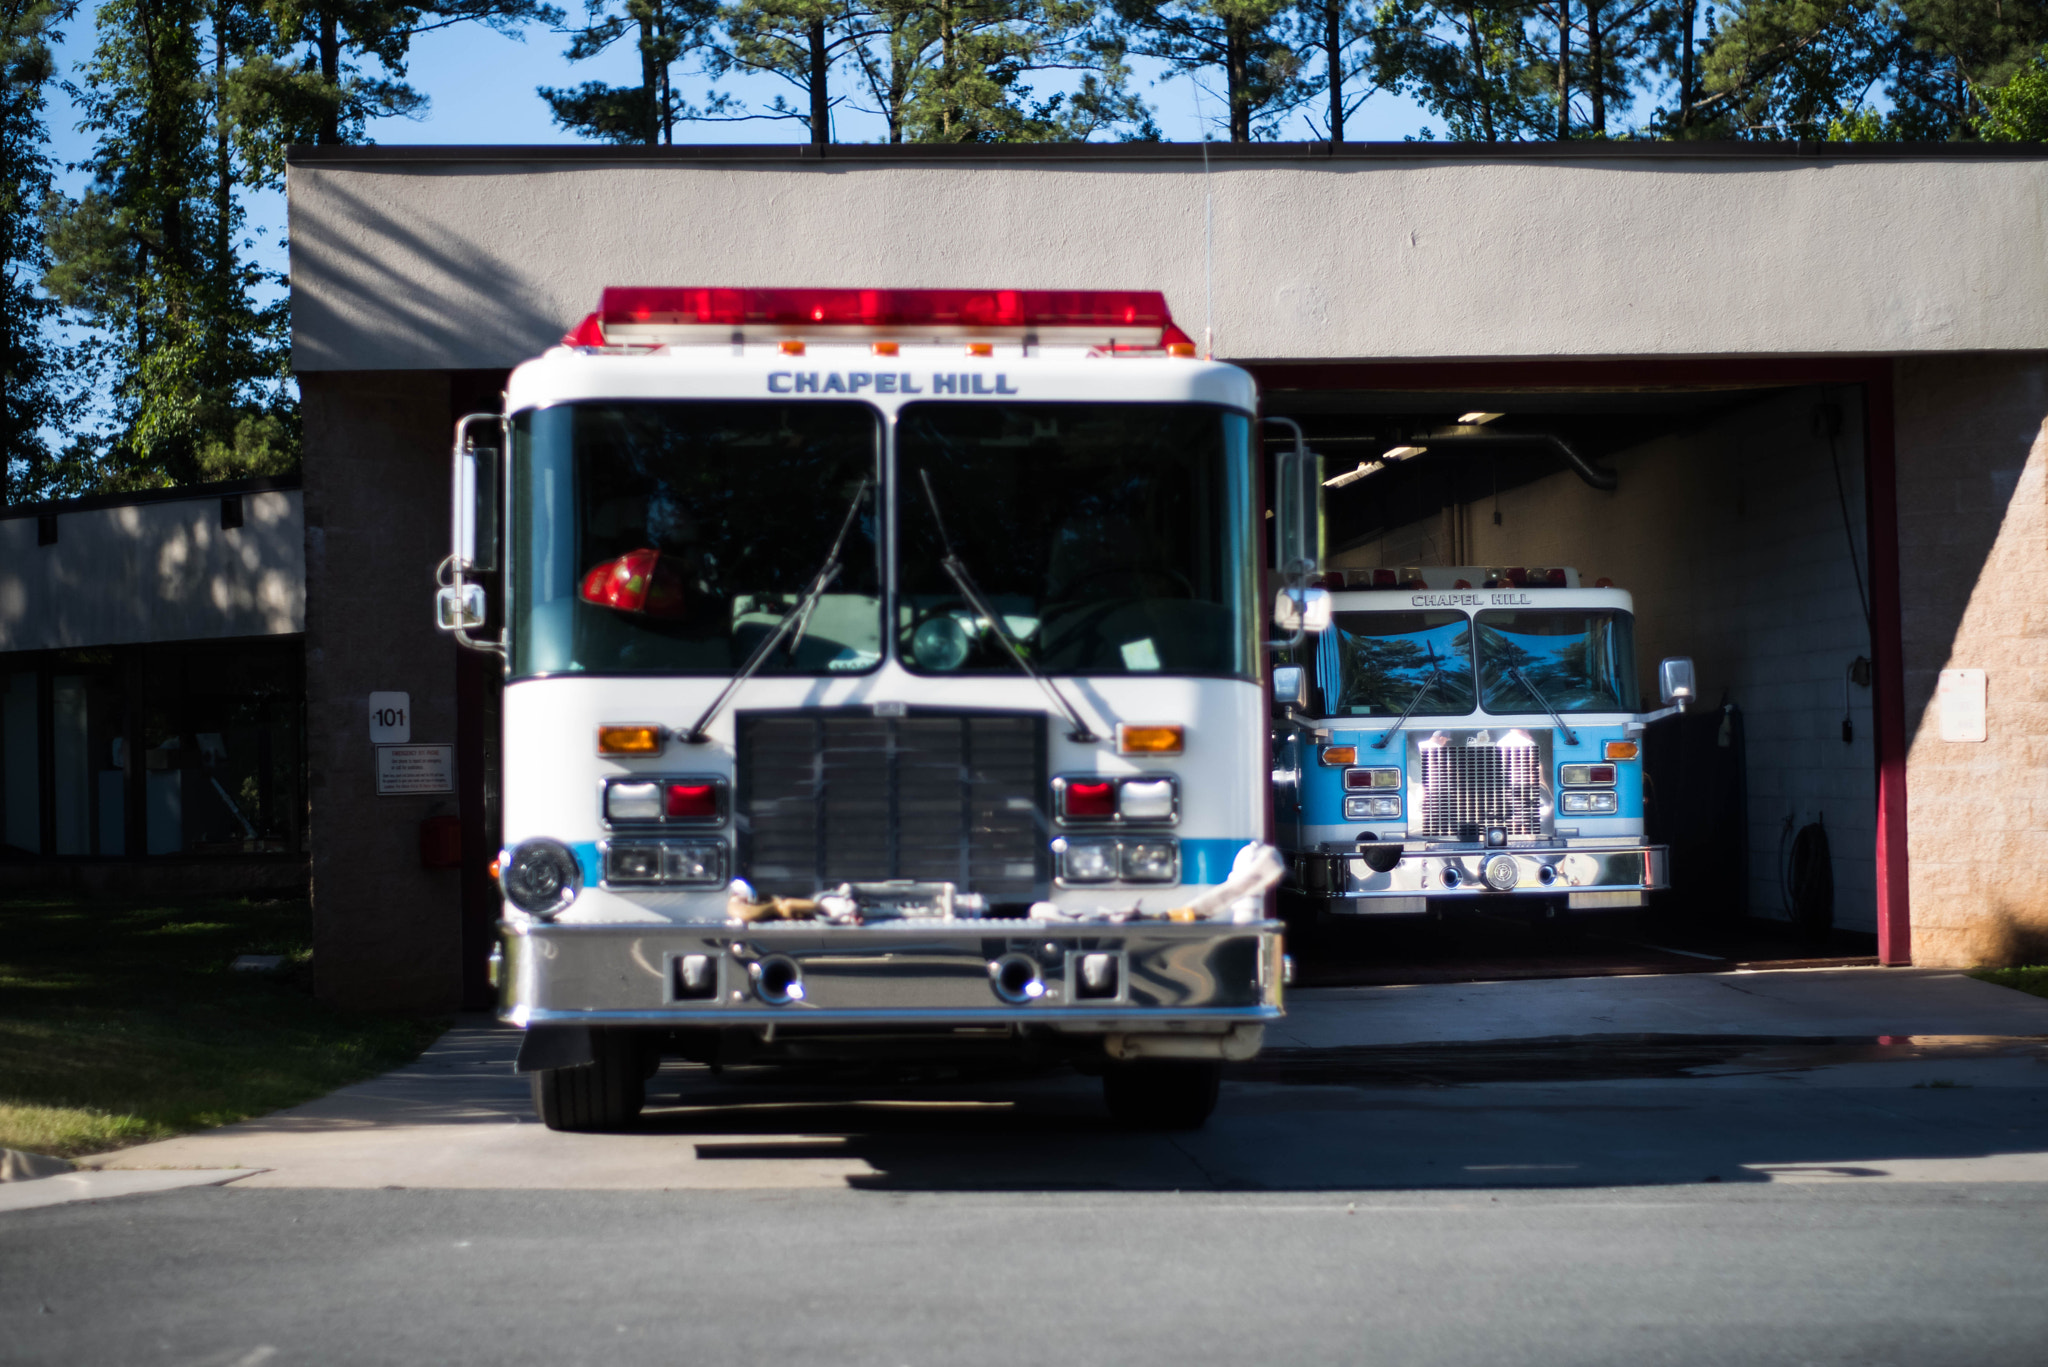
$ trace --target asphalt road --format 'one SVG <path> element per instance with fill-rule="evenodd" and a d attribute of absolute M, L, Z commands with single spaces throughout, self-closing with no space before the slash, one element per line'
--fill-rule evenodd
<path fill-rule="evenodd" d="M 879 1076 L 819 1089 L 773 1073 L 664 1071 L 646 1122 L 630 1136 L 554 1136 L 525 1118 L 500 1031 L 460 1030 L 416 1067 L 274 1118 L 124 1152 L 107 1172 L 0 1187 L 0 1362 L 11 1364 L 563 1363 L 1146 1364 L 2039 1364 L 2048 1361 L 2048 1003 L 1941 974 L 1865 971 L 1301 993 L 1270 1054 L 1235 1072 L 1207 1129 L 1169 1138 L 1111 1130 L 1086 1078 Z M 222 1184 L 8 1209 L 8 1197 L 178 1180 Z"/>

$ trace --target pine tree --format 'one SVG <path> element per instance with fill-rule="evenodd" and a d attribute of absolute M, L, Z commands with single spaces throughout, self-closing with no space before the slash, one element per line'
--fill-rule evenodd
<path fill-rule="evenodd" d="M 875 17 L 848 0 L 732 0 L 720 14 L 728 41 L 707 50 L 708 65 L 715 77 L 736 73 L 767 75 L 790 84 L 800 97 L 795 104 L 779 93 L 764 110 L 749 114 L 737 101 L 713 95 L 708 104 L 714 116 L 796 121 L 802 124 L 811 143 L 822 146 L 833 141 L 834 73 L 844 60 L 878 35 Z"/>
<path fill-rule="evenodd" d="M 1231 142 L 1249 142 L 1256 135 L 1272 135 L 1280 118 L 1317 92 L 1318 84 L 1306 74 L 1303 52 L 1314 45 L 1314 38 L 1304 38 L 1293 0 L 1110 0 L 1111 19 L 1130 53 L 1163 61 L 1176 74 L 1218 73 L 1222 78 L 1226 133 Z"/>
<path fill-rule="evenodd" d="M 1373 72 L 1382 85 L 1410 96 L 1443 122 L 1452 140 L 1494 142 L 1549 138 L 1559 124 L 1558 65 L 1530 30 L 1541 15 L 1530 0 L 1386 0 L 1378 14 Z"/>
<path fill-rule="evenodd" d="M 622 10 L 614 13 L 607 0 L 591 0 L 587 25 L 573 32 L 567 55 L 571 61 L 588 60 L 630 37 L 639 58 L 641 82 L 634 86 L 616 86 L 594 81 L 569 89 L 542 87 L 538 92 L 551 107 L 556 124 L 573 133 L 613 144 L 671 145 L 676 123 L 720 111 L 720 107 L 699 111 L 681 97 L 673 81 L 675 64 L 708 44 L 717 13 L 716 0 L 622 0 Z"/>
<path fill-rule="evenodd" d="M 80 459 L 79 478 L 100 487 L 145 487 L 288 469 L 296 460 L 296 422 L 287 382 L 284 303 L 256 301 L 263 274 L 247 262 L 229 103 L 233 55 L 254 22 L 230 0 L 106 0 L 98 14 L 99 43 L 85 70 L 87 85 L 71 89 L 98 141 L 89 164 L 95 179 L 79 201 L 48 200 L 43 217 L 52 262 L 44 284 L 102 336 L 116 377 L 108 399 L 114 427 L 109 439 Z"/>
<path fill-rule="evenodd" d="M 46 91 L 55 74 L 51 46 L 61 38 L 55 27 L 72 16 L 71 7 L 48 0 L 0 0 L 0 501 L 15 503 L 65 491 L 50 444 L 79 415 L 87 389 L 79 382 L 80 349 L 63 345 L 54 334 L 59 305 L 39 287 L 49 262 L 38 224 L 39 209 L 51 188 L 54 167 L 47 150 Z"/>

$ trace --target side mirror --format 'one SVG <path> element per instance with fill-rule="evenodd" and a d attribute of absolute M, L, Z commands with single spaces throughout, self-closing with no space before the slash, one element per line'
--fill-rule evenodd
<path fill-rule="evenodd" d="M 1312 573 L 1321 558 L 1319 457 L 1307 448 L 1300 426 L 1287 417 L 1269 417 L 1265 421 L 1292 429 L 1294 439 L 1292 446 L 1279 452 L 1274 463 L 1273 540 L 1276 570 L 1289 581 Z"/>
<path fill-rule="evenodd" d="M 1693 660 L 1688 657 L 1667 657 L 1660 662 L 1659 678 L 1662 700 L 1665 705 L 1682 707 L 1696 700 L 1696 687 Z"/>
<path fill-rule="evenodd" d="M 1306 707 L 1307 700 L 1307 677 L 1305 668 L 1296 665 L 1276 666 L 1272 672 L 1273 701 L 1277 710 L 1298 710 Z"/>
<path fill-rule="evenodd" d="M 1333 600 L 1328 590 L 1312 588 L 1281 591 L 1276 597 L 1273 615 L 1274 625 L 1281 630 L 1292 633 L 1318 633 L 1328 628 L 1332 623 Z"/>
<path fill-rule="evenodd" d="M 460 583 L 439 588 L 436 595 L 436 615 L 438 627 L 445 631 L 461 631 L 482 627 L 486 621 L 488 609 L 484 586 L 474 583 Z"/>

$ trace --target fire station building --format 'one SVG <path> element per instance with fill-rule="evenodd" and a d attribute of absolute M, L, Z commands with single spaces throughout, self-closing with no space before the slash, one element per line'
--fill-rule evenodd
<path fill-rule="evenodd" d="M 492 923 L 497 660 L 458 648 L 431 620 L 435 567 L 449 549 L 451 432 L 459 416 L 496 409 L 509 368 L 554 343 L 612 284 L 1163 289 L 1183 330 L 1256 374 L 1267 413 L 1299 421 L 1325 462 L 1326 565 L 1348 574 L 1461 565 L 1569 565 L 1633 591 L 1640 668 L 1673 654 L 1696 660 L 1700 695 L 1679 778 L 1657 794 L 1678 890 L 1740 916 L 1789 919 L 1809 886 L 1787 879 L 1792 844 L 1821 828 L 1836 928 L 1866 935 L 1885 964 L 1972 965 L 2048 958 L 2048 614 L 2038 585 L 2048 554 L 2048 154 L 2034 147 L 1300 145 L 1211 146 L 600 148 L 345 148 L 298 151 L 289 163 L 294 358 L 304 397 L 304 745 L 318 983 L 332 1000 L 429 1009 L 480 1001 Z"/>

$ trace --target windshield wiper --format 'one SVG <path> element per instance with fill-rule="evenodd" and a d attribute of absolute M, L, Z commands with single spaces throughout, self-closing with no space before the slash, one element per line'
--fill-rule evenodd
<path fill-rule="evenodd" d="M 707 729 L 733 693 L 760 669 L 778 644 L 795 629 L 788 648 L 793 655 L 814 608 L 827 589 L 841 573 L 841 552 L 871 482 L 864 477 L 852 499 L 846 515 L 828 554 L 801 598 L 779 619 L 774 628 L 756 647 L 741 667 L 681 739 L 688 744 L 699 744 L 708 741 Z"/>
<path fill-rule="evenodd" d="M 1100 739 L 1089 728 L 1077 710 L 1054 684 L 1027 659 L 1011 636 L 1003 619 L 986 603 L 966 566 L 956 553 L 948 535 L 928 470 L 920 469 L 920 474 L 945 553 L 941 566 L 973 609 L 989 622 L 991 629 L 1018 667 L 1039 685 L 1074 726 L 1068 739 L 1080 743 L 1091 743 Z"/>
<path fill-rule="evenodd" d="M 1517 666 L 1511 664 L 1506 667 L 1507 676 L 1517 682 L 1536 699 L 1563 733 L 1568 746 L 1577 747 L 1579 741 L 1574 731 L 1564 723 L 1560 715 L 1547 699 Z"/>
<path fill-rule="evenodd" d="M 1442 672 L 1442 667 L 1434 653 L 1433 643 L 1426 641 L 1426 647 L 1432 666 L 1429 676 L 1418 689 L 1396 722 L 1372 746 L 1376 749 L 1386 749 L 1393 735 L 1398 733 L 1425 696 L 1435 684 Z"/>

